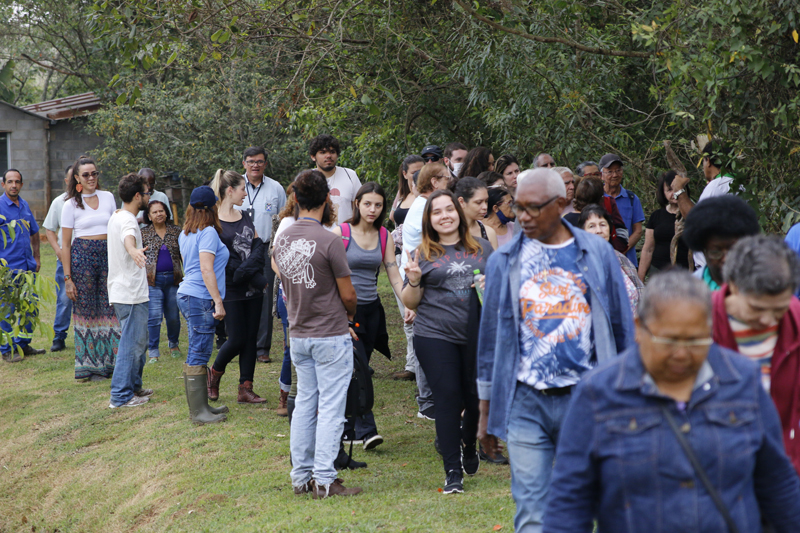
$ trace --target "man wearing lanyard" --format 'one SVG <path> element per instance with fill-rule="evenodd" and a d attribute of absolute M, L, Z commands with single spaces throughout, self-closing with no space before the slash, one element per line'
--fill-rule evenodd
<path fill-rule="evenodd" d="M 235 208 L 248 213 L 253 221 L 258 235 L 268 247 L 271 238 L 272 226 L 272 216 L 278 214 L 286 204 L 286 195 L 282 186 L 276 181 L 264 175 L 265 167 L 267 162 L 266 151 L 261 147 L 248 147 L 243 154 L 243 163 L 245 170 L 247 195 L 242 205 Z M 267 260 L 264 273 L 268 281 L 268 285 L 265 292 L 257 343 L 257 360 L 266 363 L 271 361 L 269 355 L 271 344 L 273 324 L 272 307 L 272 297 L 274 274 L 269 261 Z"/>

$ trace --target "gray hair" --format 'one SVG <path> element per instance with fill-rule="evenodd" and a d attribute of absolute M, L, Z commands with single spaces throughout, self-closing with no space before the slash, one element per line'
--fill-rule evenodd
<path fill-rule="evenodd" d="M 664 272 L 652 276 L 640 296 L 638 307 L 638 314 L 640 321 L 646 324 L 657 316 L 660 308 L 664 305 L 676 301 L 691 302 L 703 307 L 706 312 L 707 319 L 710 325 L 712 321 L 712 306 L 710 290 L 703 281 L 684 270 L 678 269 Z"/>
<path fill-rule="evenodd" d="M 550 155 L 551 159 L 552 157 L 553 156 L 548 153 L 542 152 L 537 155 L 534 159 L 533 163 L 533 167 L 534 169 L 539 168 L 539 161 L 540 157 L 544 155 Z"/>
<path fill-rule="evenodd" d="M 780 237 L 760 234 L 739 239 L 727 254 L 723 269 L 723 277 L 726 283 L 733 283 L 743 293 L 753 295 L 777 295 L 789 290 L 793 293 L 797 291 L 800 280 L 800 257 Z"/>
<path fill-rule="evenodd" d="M 570 173 L 574 178 L 574 174 L 573 172 L 570 168 L 566 167 L 558 166 L 560 167 L 555 167 L 551 169 L 561 175 L 565 173 Z"/>
<path fill-rule="evenodd" d="M 579 164 L 578 164 L 576 168 L 576 172 L 578 176 L 583 177 L 584 171 L 585 168 L 589 166 L 596 166 L 599 170 L 599 164 L 593 161 L 585 161 Z"/>
<path fill-rule="evenodd" d="M 560 174 L 549 168 L 540 168 L 536 169 L 529 169 L 519 174 L 517 178 L 517 191 L 518 193 L 523 184 L 531 184 L 532 186 L 543 187 L 549 197 L 558 196 L 566 199 L 566 188 Z"/>

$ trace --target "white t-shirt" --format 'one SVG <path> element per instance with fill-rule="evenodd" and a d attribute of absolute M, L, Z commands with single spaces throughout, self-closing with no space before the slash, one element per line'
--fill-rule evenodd
<path fill-rule="evenodd" d="M 352 205 L 356 195 L 361 186 L 358 176 L 352 169 L 336 166 L 334 175 L 327 179 L 330 190 L 331 199 L 337 207 L 337 223 L 341 224 L 351 219 L 353 215 L 353 209 Z"/>
<path fill-rule="evenodd" d="M 722 175 L 707 183 L 707 184 L 700 196 L 697 203 L 709 198 L 720 196 L 730 193 L 730 186 L 733 180 L 732 176 Z M 704 255 L 701 251 L 693 251 L 693 259 L 695 267 L 699 272 L 706 265 L 706 261 Z"/>
<path fill-rule="evenodd" d="M 276 238 L 283 232 L 296 222 L 296 218 L 288 216 L 282 219 L 278 227 L 275 232 L 274 238 Z M 339 225 L 334 223 L 332 226 L 323 226 L 326 230 L 331 231 Z"/>
<path fill-rule="evenodd" d="M 403 224 L 403 252 L 401 255 L 400 269 L 401 275 L 405 280 L 405 266 L 409 259 L 408 255 L 416 249 L 422 242 L 422 221 L 425 207 L 427 203 L 427 198 L 418 196 L 410 206 Z"/>
<path fill-rule="evenodd" d="M 107 228 L 108 242 L 108 273 L 107 284 L 110 303 L 125 304 L 136 304 L 149 302 L 149 291 L 145 268 L 139 268 L 125 248 L 124 241 L 127 236 L 134 236 L 137 250 L 142 248 L 142 237 L 138 222 L 133 214 L 123 209 L 116 211 L 109 220 Z"/>
<path fill-rule="evenodd" d="M 51 204 L 46 217 L 42 225 L 45 229 L 56 233 L 59 247 L 63 246 L 62 245 L 61 218 L 64 204 L 65 205 L 67 193 L 65 192 L 54 199 Z"/>
<path fill-rule="evenodd" d="M 109 220 L 116 209 L 114 195 L 107 191 L 97 191 L 92 195 L 82 195 L 83 209 L 77 207 L 74 198 L 66 201 L 62 209 L 61 220 L 61 228 L 73 228 L 73 238 L 106 234 Z M 92 209 L 86 202 L 86 198 L 96 195 L 99 200 L 98 209 Z"/>

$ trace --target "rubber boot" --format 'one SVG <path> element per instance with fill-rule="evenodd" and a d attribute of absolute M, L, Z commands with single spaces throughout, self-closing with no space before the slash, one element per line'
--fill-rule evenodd
<path fill-rule="evenodd" d="M 184 363 L 185 386 L 190 415 L 192 423 L 199 425 L 225 421 L 227 417 L 225 413 L 214 414 L 211 410 L 208 404 L 207 377 L 207 366 L 190 366 Z"/>
<path fill-rule="evenodd" d="M 207 379 L 208 383 L 208 398 L 210 401 L 214 401 L 218 400 L 219 396 L 219 387 L 221 379 L 225 372 L 219 372 L 214 369 L 212 365 L 208 369 L 208 375 Z"/>
<path fill-rule="evenodd" d="M 214 407 L 209 404 L 208 409 L 214 414 L 219 414 L 228 413 L 229 409 L 227 406 L 223 405 L 219 407 Z M 181 373 L 185 383 L 186 398 L 188 404 L 188 387 L 186 387 L 186 376 L 185 372 Z M 190 418 L 191 420 L 191 413 Z"/>

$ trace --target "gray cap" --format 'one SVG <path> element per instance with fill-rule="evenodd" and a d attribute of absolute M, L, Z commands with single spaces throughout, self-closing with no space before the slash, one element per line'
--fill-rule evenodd
<path fill-rule="evenodd" d="M 609 167 L 614 163 L 619 162 L 622 166 L 624 163 L 620 157 L 615 154 L 608 153 L 603 156 L 600 160 L 599 165 L 602 170 Z"/>

